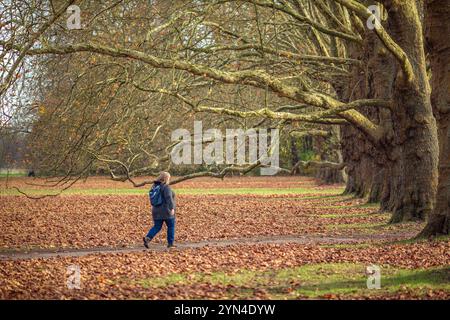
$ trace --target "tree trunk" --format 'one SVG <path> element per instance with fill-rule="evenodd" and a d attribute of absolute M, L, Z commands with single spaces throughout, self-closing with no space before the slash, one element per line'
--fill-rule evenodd
<path fill-rule="evenodd" d="M 344 125 L 341 131 L 341 147 L 343 160 L 346 164 L 347 183 L 346 184 L 345 194 L 352 194 L 358 197 L 364 197 L 369 193 L 373 172 L 373 163 L 370 154 L 370 144 L 364 134 L 354 127 L 350 125 Z M 361 60 L 364 68 L 356 67 L 353 70 L 351 80 L 348 85 L 342 93 L 340 98 L 346 101 L 350 101 L 361 98 L 367 97 L 367 74 L 371 71 L 367 68 L 369 52 L 367 42 L 365 42 L 363 47 L 353 46 L 349 46 L 349 57 Z M 360 112 L 369 118 L 368 111 L 362 108 Z M 374 120 L 371 116 L 370 120 Z"/>
<path fill-rule="evenodd" d="M 291 136 L 290 139 L 291 152 L 291 156 L 292 166 L 294 166 L 300 159 L 298 155 L 298 151 L 296 143 L 296 138 Z M 298 168 L 294 170 L 293 174 L 298 174 L 299 172 L 299 168 Z"/>
<path fill-rule="evenodd" d="M 394 104 L 393 113 L 394 146 L 389 156 L 395 162 L 392 173 L 393 179 L 390 184 L 390 194 L 397 194 L 393 203 L 392 223 L 413 220 L 422 220 L 432 213 L 435 202 L 438 178 L 438 143 L 436 122 L 432 112 L 430 97 L 430 89 L 427 76 L 426 69 L 422 29 L 417 2 L 413 1 L 407 2 L 398 0 L 386 1 L 386 6 L 389 16 L 389 31 L 394 41 L 405 51 L 412 65 L 415 78 L 409 82 L 399 68 L 393 86 L 394 90 L 393 95 Z"/>
<path fill-rule="evenodd" d="M 349 89 L 348 100 L 363 97 L 376 97 L 391 98 L 394 102 L 393 110 L 362 110 L 368 117 L 384 126 L 385 138 L 376 147 L 370 143 L 353 128 L 343 128 L 343 155 L 347 164 L 349 177 L 346 192 L 353 192 L 360 196 L 369 195 L 370 202 L 380 200 L 382 210 L 393 211 L 391 222 L 425 219 L 433 209 L 437 187 L 438 144 L 436 122 L 433 116 L 430 99 L 430 91 L 426 71 L 422 29 L 417 3 L 394 0 L 385 2 L 389 17 L 386 23 L 386 27 L 393 39 L 406 53 L 413 67 L 415 78 L 409 82 L 402 72 L 399 63 L 392 60 L 392 55 L 369 36 L 361 59 L 367 67 L 363 75 L 356 75 Z"/>
<path fill-rule="evenodd" d="M 328 128 L 330 135 L 329 137 L 315 136 L 313 142 L 313 147 L 316 154 L 320 157 L 320 161 L 340 163 L 338 154 L 332 151 L 338 147 L 334 145 L 334 140 L 338 134 L 338 129 L 334 130 L 332 128 Z M 321 166 L 316 169 L 316 177 L 321 183 L 326 184 L 342 183 L 344 181 L 342 172 L 343 170 L 339 168 L 327 167 Z"/>
<path fill-rule="evenodd" d="M 368 202 L 377 202 L 381 200 L 383 193 L 388 200 L 389 193 L 384 192 L 385 180 L 390 177 L 386 175 L 391 165 L 386 156 L 386 151 L 384 145 L 375 145 L 366 138 L 363 134 L 353 127 L 345 126 L 342 133 L 342 150 L 344 161 L 347 165 L 348 178 L 345 193 L 352 193 L 359 197 L 368 197 Z M 364 45 L 355 49 L 350 49 L 350 54 L 363 62 L 365 72 L 355 69 L 344 99 L 351 100 L 362 98 L 373 98 L 392 99 L 392 85 L 395 73 L 393 66 L 395 62 L 393 58 L 384 47 L 373 32 L 368 30 L 364 38 Z M 361 108 L 361 112 L 370 119 L 383 127 L 386 134 L 386 140 L 392 140 L 391 111 L 371 108 Z"/>
<path fill-rule="evenodd" d="M 430 63 L 432 75 L 431 83 L 432 89 L 432 94 L 431 99 L 435 116 L 438 124 L 439 148 L 440 152 L 439 161 L 439 173 L 438 188 L 436 200 L 436 205 L 431 215 L 425 228 L 419 235 L 425 237 L 442 234 L 450 234 L 450 46 L 448 40 L 448 36 L 450 33 L 450 2 L 434 1 L 427 1 L 425 23 L 428 48 L 430 55 Z"/>

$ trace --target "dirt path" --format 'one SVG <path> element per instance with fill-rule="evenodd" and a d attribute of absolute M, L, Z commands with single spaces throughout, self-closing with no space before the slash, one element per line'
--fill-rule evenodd
<path fill-rule="evenodd" d="M 317 245 L 322 244 L 344 244 L 359 243 L 369 241 L 391 241 L 399 239 L 404 239 L 413 236 L 413 234 L 392 234 L 388 235 L 364 235 L 342 236 L 326 236 L 314 235 L 300 236 L 296 235 L 276 236 L 262 236 L 249 238 L 235 239 L 214 240 L 197 242 L 188 242 L 178 243 L 175 250 L 182 250 L 192 248 L 199 248 L 209 246 L 221 247 L 237 245 L 274 244 L 292 243 Z M 0 260 L 17 260 L 62 257 L 77 257 L 94 254 L 105 254 L 126 253 L 141 252 L 149 250 L 154 251 L 162 251 L 169 250 L 162 244 L 151 243 L 149 249 L 144 248 L 142 244 L 137 244 L 125 247 L 103 247 L 83 248 L 51 249 L 13 250 L 15 249 L 0 251 Z"/>

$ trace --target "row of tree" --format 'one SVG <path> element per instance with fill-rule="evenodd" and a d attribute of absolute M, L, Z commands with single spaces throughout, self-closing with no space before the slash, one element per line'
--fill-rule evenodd
<path fill-rule="evenodd" d="M 38 110 L 29 136 L 41 165 L 65 170 L 65 178 L 84 175 L 100 162 L 114 179 L 129 180 L 135 184 L 133 177 L 145 174 L 154 174 L 163 167 L 170 169 L 171 131 L 175 128 L 190 127 L 195 118 L 219 128 L 279 128 L 293 140 L 313 137 L 316 144 L 334 149 L 321 155 L 322 162 L 298 160 L 293 169 L 314 165 L 323 169 L 323 178 L 330 181 L 343 178 L 336 172 L 345 167 L 348 178 L 346 192 L 369 197 L 369 201 L 380 201 L 381 209 L 392 212 L 392 222 L 429 219 L 421 235 L 448 234 L 450 227 L 450 107 L 449 48 L 447 36 L 450 31 L 450 0 L 386 0 L 377 2 L 349 0 L 304 0 L 122 1 L 43 1 L 33 7 L 16 8 L 7 5 L 4 12 L 17 17 L 1 25 L 8 27 L 0 39 L 3 59 L 11 59 L 3 66 L 2 89 L 6 93 L 14 89 L 14 82 L 27 66 L 32 66 L 30 91 L 34 99 L 29 110 Z M 254 168 L 254 163 L 246 167 L 214 166 L 186 175 L 182 179 L 208 175 L 220 177 L 233 172 L 245 173 Z M 82 30 L 67 29 L 64 10 L 74 3 L 80 7 Z M 292 154 L 296 155 L 296 143 L 290 143 Z M 333 148 L 338 138 L 341 150 Z M 33 17 L 32 24 L 22 16 Z"/>

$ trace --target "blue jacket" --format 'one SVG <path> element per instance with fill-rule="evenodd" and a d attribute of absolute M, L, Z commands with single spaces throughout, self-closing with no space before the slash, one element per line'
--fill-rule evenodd
<path fill-rule="evenodd" d="M 152 205 L 152 216 L 154 220 L 167 219 L 173 218 L 176 216 L 170 214 L 171 210 L 176 208 L 175 198 L 175 194 L 172 190 L 169 185 L 164 184 L 158 181 L 155 181 L 154 184 L 161 184 L 161 189 L 163 201 L 162 205 L 156 207 Z"/>

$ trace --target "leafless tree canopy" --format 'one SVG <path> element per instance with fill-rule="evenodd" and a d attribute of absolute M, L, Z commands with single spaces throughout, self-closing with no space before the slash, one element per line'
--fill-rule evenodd
<path fill-rule="evenodd" d="M 281 153 L 285 172 L 318 167 L 324 178 L 343 179 L 337 173 L 346 166 L 348 191 L 381 202 L 382 209 L 394 212 L 392 222 L 420 219 L 435 215 L 440 217 L 437 229 L 448 233 L 448 203 L 442 204 L 448 197 L 448 109 L 448 72 L 440 72 L 448 69 L 448 43 L 435 31 L 440 28 L 448 31 L 449 4 L 436 1 L 378 1 L 379 18 L 368 9 L 369 1 L 343 0 L 301 0 L 125 1 L 19 1 L 0 1 L 1 97 L 2 101 L 1 134 L 25 133 L 31 164 L 46 175 L 59 176 L 62 184 L 96 172 L 109 173 L 113 179 L 130 180 L 136 187 L 135 176 L 156 174 L 160 170 L 182 170 L 172 167 L 169 154 L 175 144 L 169 137 L 174 128 L 191 128 L 194 120 L 200 120 L 215 128 L 279 128 L 282 134 Z M 245 174 L 261 164 L 254 163 L 245 166 L 215 165 L 184 168 L 180 180 L 206 175 L 220 177 L 233 173 Z M 297 141 L 314 140 L 317 158 L 309 162 L 298 158 Z M 80 8 L 81 29 L 67 28 L 67 8 L 74 4 Z"/>

